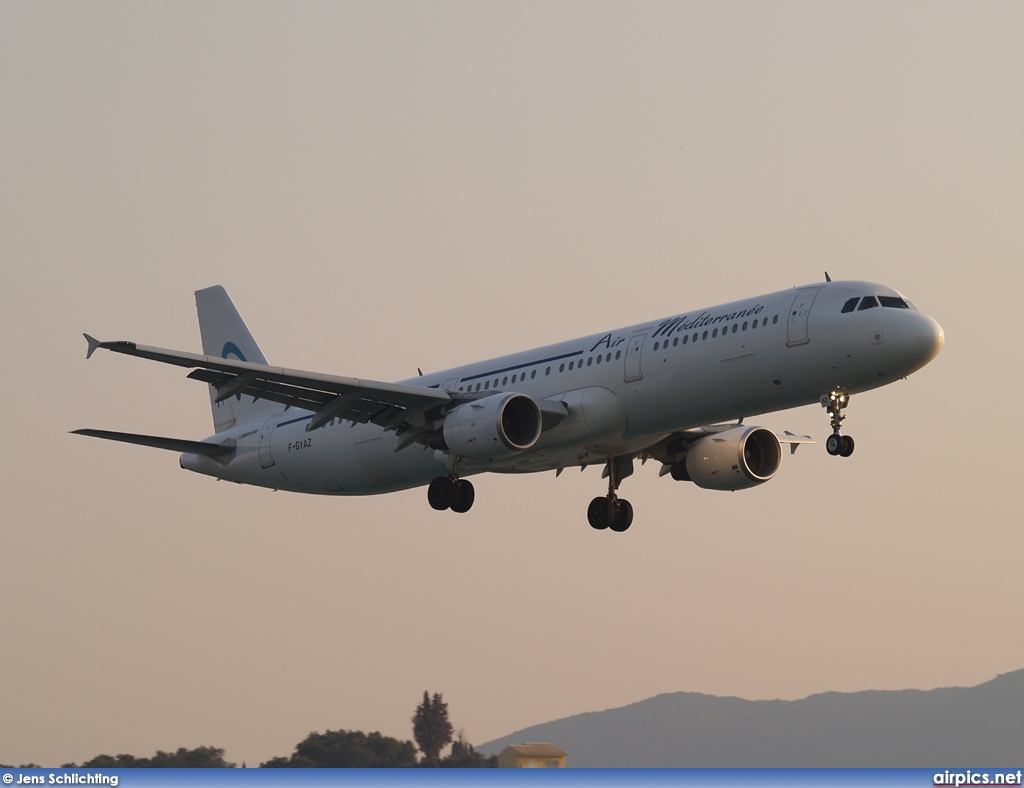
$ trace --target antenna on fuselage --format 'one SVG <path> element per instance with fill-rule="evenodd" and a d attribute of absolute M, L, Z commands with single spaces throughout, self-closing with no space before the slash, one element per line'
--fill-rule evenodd
<path fill-rule="evenodd" d="M 827 283 L 831 282 L 832 281 L 826 269 L 825 274 L 825 279 Z"/>

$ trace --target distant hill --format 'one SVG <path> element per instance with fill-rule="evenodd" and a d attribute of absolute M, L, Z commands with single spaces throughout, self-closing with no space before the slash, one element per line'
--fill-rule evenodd
<path fill-rule="evenodd" d="M 569 751 L 568 765 L 575 767 L 965 767 L 1018 767 L 1024 754 L 1024 669 L 1002 675 L 977 687 L 819 694 L 795 701 L 755 701 L 685 692 L 663 694 L 625 707 L 577 715 L 521 730 L 476 748 L 485 755 L 496 754 L 512 743 L 551 742 Z"/>

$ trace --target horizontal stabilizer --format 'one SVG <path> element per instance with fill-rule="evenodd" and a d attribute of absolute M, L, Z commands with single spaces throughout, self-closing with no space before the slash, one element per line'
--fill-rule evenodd
<path fill-rule="evenodd" d="M 197 454 L 212 457 L 219 457 L 235 451 L 235 445 L 212 443 L 145 435 L 90 429 L 73 430 L 71 434 L 76 434 L 129 443 L 185 453 Z"/>
<path fill-rule="evenodd" d="M 86 333 L 82 335 L 86 338 L 88 344 L 86 360 L 91 358 L 96 349 L 98 349 L 103 343 L 90 335 Z"/>

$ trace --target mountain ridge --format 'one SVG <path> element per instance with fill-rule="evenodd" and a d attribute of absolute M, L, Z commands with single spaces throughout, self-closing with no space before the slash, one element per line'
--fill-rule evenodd
<path fill-rule="evenodd" d="M 867 690 L 853 693 L 819 692 L 798 700 L 754 700 L 689 692 L 663 693 L 629 705 L 598 712 L 587 712 L 519 730 L 479 746 L 477 750 L 487 755 L 499 752 L 508 744 L 529 741 L 549 741 L 567 750 L 573 767 L 759 767 L 856 767 L 1019 766 L 1024 749 L 1024 669 L 1005 673 L 974 687 L 948 687 L 929 690 Z"/>

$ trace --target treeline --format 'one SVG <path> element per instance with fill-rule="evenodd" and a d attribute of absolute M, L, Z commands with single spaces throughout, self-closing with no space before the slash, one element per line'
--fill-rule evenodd
<path fill-rule="evenodd" d="M 412 719 L 415 744 L 411 741 L 403 741 L 374 732 L 367 734 L 361 731 L 329 730 L 323 733 L 313 732 L 297 744 L 289 757 L 276 757 L 260 764 L 260 768 L 492 768 L 497 766 L 497 756 L 486 758 L 475 750 L 461 735 L 453 741 L 453 728 L 449 721 L 447 705 L 440 694 L 430 695 L 426 692 Z M 236 764 L 225 761 L 223 749 L 205 746 L 192 749 L 180 748 L 174 753 L 159 751 L 151 758 L 142 758 L 126 754 L 97 756 L 79 765 L 74 763 L 62 764 L 62 768 L 235 768 Z M 452 751 L 443 759 L 439 754 L 449 743 Z M 35 764 L 26 764 L 19 768 L 40 768 Z M 14 768 L 0 764 L 0 768 Z"/>
<path fill-rule="evenodd" d="M 454 742 L 451 753 L 443 758 L 418 758 L 416 748 L 411 741 L 401 741 L 375 732 L 368 734 L 358 731 L 337 730 L 311 734 L 296 746 L 289 758 L 277 757 L 259 765 L 264 768 L 483 768 L 497 767 L 497 756 L 486 758 L 461 739 Z"/>
<path fill-rule="evenodd" d="M 236 765 L 225 761 L 223 748 L 199 747 L 191 750 L 180 748 L 174 753 L 159 751 L 151 758 L 142 758 L 126 754 L 113 756 L 102 754 L 80 764 L 72 763 L 61 764 L 60 768 L 232 768 Z M 41 768 L 39 764 L 29 763 L 18 767 L 0 764 L 0 768 Z"/>

